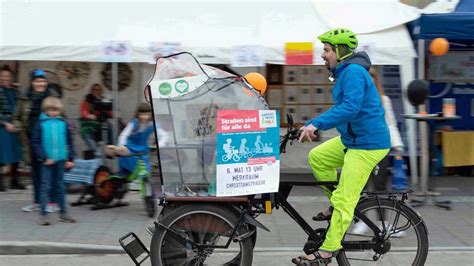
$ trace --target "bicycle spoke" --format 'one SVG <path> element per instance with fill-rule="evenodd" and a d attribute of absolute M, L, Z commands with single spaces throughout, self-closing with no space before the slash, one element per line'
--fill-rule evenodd
<path fill-rule="evenodd" d="M 239 262 L 240 255 L 239 242 L 231 242 L 230 250 L 235 250 L 235 252 L 226 253 L 226 255 L 218 254 L 214 254 L 214 248 L 199 247 L 193 246 L 189 241 L 185 246 L 182 241 L 178 241 L 177 237 L 170 233 L 165 235 L 166 241 L 161 253 L 163 261 L 166 265 L 201 265 L 205 262 L 206 265 L 223 265 L 232 262 Z M 178 234 L 189 240 L 199 244 L 213 246 L 223 246 L 228 242 L 232 228 L 226 221 L 211 214 L 203 213 L 195 213 L 184 217 L 175 221 L 171 228 Z"/>

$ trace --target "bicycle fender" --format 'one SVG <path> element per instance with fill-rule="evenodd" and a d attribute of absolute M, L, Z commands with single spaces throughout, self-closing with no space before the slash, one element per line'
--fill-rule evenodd
<path fill-rule="evenodd" d="M 268 232 L 270 232 L 270 230 L 265 226 L 253 217 L 247 214 L 245 214 L 244 218 L 244 222 L 251 225 L 264 230 Z"/>

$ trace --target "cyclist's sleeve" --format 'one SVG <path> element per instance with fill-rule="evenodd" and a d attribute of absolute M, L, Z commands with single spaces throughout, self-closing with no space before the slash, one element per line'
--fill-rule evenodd
<path fill-rule="evenodd" d="M 134 126 L 132 121 L 128 123 L 126 127 L 121 133 L 119 137 L 118 144 L 118 146 L 124 146 L 127 144 L 127 140 L 128 138 L 131 134 Z"/>
<path fill-rule="evenodd" d="M 355 118 L 359 114 L 364 96 L 364 92 L 365 82 L 363 73 L 360 72 L 366 70 L 354 68 L 352 69 L 348 69 L 341 78 L 341 85 L 343 96 L 342 104 L 338 104 L 333 107 L 319 116 L 305 123 L 305 126 L 312 124 L 317 128 L 323 130 L 327 130 L 347 123 Z"/>

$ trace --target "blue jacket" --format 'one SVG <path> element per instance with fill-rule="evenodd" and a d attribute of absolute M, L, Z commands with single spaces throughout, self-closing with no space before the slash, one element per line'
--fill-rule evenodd
<path fill-rule="evenodd" d="M 336 82 L 333 88 L 333 98 L 335 105 L 329 110 L 317 117 L 307 122 L 305 125 L 312 124 L 319 129 L 326 130 L 336 127 L 341 136 L 342 142 L 347 148 L 372 150 L 379 149 L 386 149 L 390 148 L 390 138 L 389 131 L 384 118 L 384 111 L 380 97 L 374 84 L 368 72 L 371 65 L 370 59 L 364 51 L 353 55 L 338 65 L 333 73 L 336 78 Z"/>
<path fill-rule="evenodd" d="M 40 160 L 50 159 L 56 161 L 65 160 L 67 159 L 72 161 L 74 158 L 74 148 L 72 135 L 68 126 L 67 122 L 63 120 L 63 118 L 59 116 L 54 118 L 49 117 L 45 113 L 41 113 L 38 122 L 34 128 L 32 134 L 32 145 L 33 151 Z"/>

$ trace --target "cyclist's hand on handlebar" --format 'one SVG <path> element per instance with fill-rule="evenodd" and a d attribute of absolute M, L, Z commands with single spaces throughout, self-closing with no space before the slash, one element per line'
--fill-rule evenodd
<path fill-rule="evenodd" d="M 311 125 L 301 127 L 300 130 L 300 136 L 298 140 L 300 142 L 304 142 L 307 140 L 311 142 L 317 138 L 317 128 L 310 124 Z"/>

